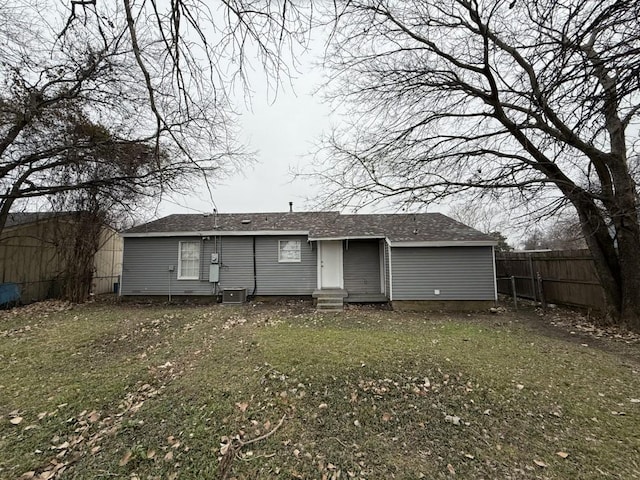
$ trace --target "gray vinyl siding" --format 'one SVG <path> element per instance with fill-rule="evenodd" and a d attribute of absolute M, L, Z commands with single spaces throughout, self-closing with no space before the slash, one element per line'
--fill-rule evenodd
<path fill-rule="evenodd" d="M 344 288 L 350 294 L 381 294 L 380 266 L 380 253 L 378 240 L 350 240 L 345 242 L 343 256 Z"/>
<path fill-rule="evenodd" d="M 122 278 L 122 295 L 169 295 L 169 277 L 172 295 L 213 295 L 215 284 L 208 282 L 211 254 L 215 252 L 219 254 L 220 275 L 216 293 L 225 288 L 246 288 L 249 295 L 254 292 L 253 236 L 230 236 L 228 237 L 212 237 L 204 241 L 199 237 L 160 237 L 144 238 L 128 237 L 124 239 L 124 254 Z M 317 254 L 315 245 L 310 244 L 305 236 L 269 237 L 256 237 L 256 255 L 257 287 L 256 295 L 311 295 L 317 285 Z M 201 245 L 199 280 L 177 280 L 179 241 L 200 241 Z M 278 240 L 296 239 L 301 241 L 301 262 L 278 263 Z M 174 272 L 169 271 L 169 265 L 174 265 Z"/>
<path fill-rule="evenodd" d="M 493 259 L 492 247 L 397 247 L 391 249 L 391 259 L 393 300 L 491 300 L 495 299 Z M 441 290 L 439 296 L 434 293 L 435 289 Z"/>
<path fill-rule="evenodd" d="M 277 237 L 265 237 L 256 237 L 257 290 L 256 295 L 311 295 L 317 286 L 317 245 L 307 241 L 307 237 L 303 236 Z M 301 262 L 279 262 L 278 240 L 300 240 L 301 248 Z"/>
<path fill-rule="evenodd" d="M 212 295 L 212 284 L 198 280 L 177 280 L 179 241 L 201 241 L 200 237 L 182 237 L 180 238 L 124 238 L 124 245 L 122 279 L 121 284 L 123 295 L 168 295 L 170 290 L 172 295 Z M 201 262 L 204 257 L 203 253 L 206 249 L 206 243 L 201 242 Z M 173 266 L 174 270 L 169 272 L 169 266 Z"/>
<path fill-rule="evenodd" d="M 219 255 L 220 267 L 220 279 L 218 287 L 220 291 L 225 288 L 246 288 L 248 296 L 252 294 L 253 290 L 253 241 L 252 237 L 238 236 L 232 237 L 218 237 L 215 241 Z"/>

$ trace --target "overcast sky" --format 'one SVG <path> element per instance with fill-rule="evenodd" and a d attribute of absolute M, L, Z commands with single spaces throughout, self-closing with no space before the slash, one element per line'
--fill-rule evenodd
<path fill-rule="evenodd" d="M 303 169 L 309 163 L 310 155 L 324 130 L 329 131 L 331 126 L 330 109 L 315 92 L 323 80 L 321 67 L 315 65 L 322 51 L 321 47 L 316 47 L 314 51 L 299 57 L 298 73 L 279 89 L 277 96 L 267 88 L 265 78 L 258 69 L 249 81 L 254 92 L 248 105 L 241 93 L 237 96 L 236 109 L 243 113 L 240 118 L 240 140 L 251 150 L 256 152 L 257 163 L 241 172 L 214 185 L 213 198 L 218 211 L 222 213 L 242 212 L 288 211 L 290 201 L 294 202 L 294 209 L 299 211 L 311 209 L 304 199 L 314 197 L 314 187 L 307 181 L 299 180 L 293 181 L 291 169 Z M 206 190 L 203 185 L 197 192 L 183 197 L 173 197 L 162 202 L 156 215 L 161 216 L 173 213 L 211 212 L 214 207 Z"/>

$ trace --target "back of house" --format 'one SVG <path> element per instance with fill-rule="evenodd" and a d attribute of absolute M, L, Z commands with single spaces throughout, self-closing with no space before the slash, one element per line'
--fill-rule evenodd
<path fill-rule="evenodd" d="M 185 214 L 172 215 L 133 228 L 123 233 L 124 251 L 121 291 L 122 296 L 207 296 L 229 302 L 257 296 L 300 296 L 317 298 L 318 305 L 341 310 L 343 302 L 392 302 L 396 306 L 422 305 L 463 308 L 478 308 L 493 304 L 496 299 L 494 260 L 494 239 L 439 213 L 393 214 L 360 214 L 344 215 L 337 212 L 287 212 L 281 213 L 214 214 L 207 215 Z"/>

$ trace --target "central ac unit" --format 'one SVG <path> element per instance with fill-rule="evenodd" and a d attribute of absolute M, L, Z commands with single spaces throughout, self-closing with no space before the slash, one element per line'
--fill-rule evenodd
<path fill-rule="evenodd" d="M 224 288 L 222 291 L 222 304 L 242 304 L 246 302 L 247 293 L 246 288 Z"/>

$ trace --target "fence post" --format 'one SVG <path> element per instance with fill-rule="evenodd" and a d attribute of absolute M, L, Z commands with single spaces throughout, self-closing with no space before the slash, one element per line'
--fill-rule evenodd
<path fill-rule="evenodd" d="M 518 308 L 517 297 L 516 289 L 515 276 L 511 276 L 511 283 L 513 296 L 514 306 L 515 310 L 517 311 Z"/>
<path fill-rule="evenodd" d="M 538 299 L 538 296 L 536 290 L 536 283 L 533 265 L 532 253 L 528 253 L 528 259 L 530 274 L 531 281 L 531 285 L 533 300 L 535 303 Z"/>
<path fill-rule="evenodd" d="M 537 273 L 536 271 L 538 287 L 539 291 L 540 299 L 543 309 L 546 309 L 547 306 L 544 294 L 543 285 L 543 280 L 541 275 L 539 271 Z"/>

